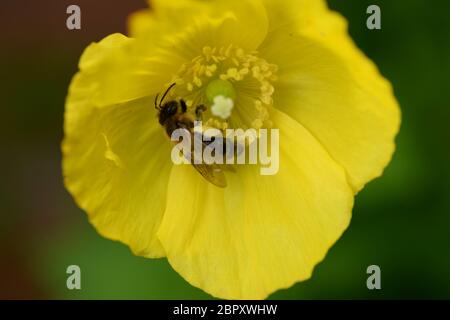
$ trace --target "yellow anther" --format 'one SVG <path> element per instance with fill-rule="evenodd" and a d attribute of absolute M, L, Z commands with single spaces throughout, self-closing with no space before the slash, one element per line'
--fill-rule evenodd
<path fill-rule="evenodd" d="M 260 129 L 263 125 L 263 121 L 260 119 L 255 119 L 252 123 L 252 125 L 251 126 L 256 129 Z"/>
<path fill-rule="evenodd" d="M 247 75 L 249 73 L 249 69 L 248 68 L 244 68 L 240 70 L 239 69 L 239 73 L 242 75 Z"/>
<path fill-rule="evenodd" d="M 198 87 L 201 87 L 202 86 L 202 82 L 196 75 L 193 80 L 194 84 Z"/>
<path fill-rule="evenodd" d="M 207 56 L 211 55 L 212 51 L 212 48 L 208 46 L 205 46 L 202 51 L 205 56 Z"/>
<path fill-rule="evenodd" d="M 239 48 L 236 50 L 236 56 L 239 58 L 244 58 L 245 54 L 243 49 Z"/>

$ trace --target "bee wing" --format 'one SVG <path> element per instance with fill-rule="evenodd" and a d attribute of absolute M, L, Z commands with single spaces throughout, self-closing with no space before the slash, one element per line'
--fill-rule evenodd
<path fill-rule="evenodd" d="M 203 162 L 197 165 L 194 161 L 194 154 L 196 154 L 192 143 L 192 147 L 191 151 L 184 155 L 190 162 L 197 171 L 209 182 L 213 184 L 218 187 L 225 188 L 227 185 L 226 178 L 224 173 L 220 166 L 216 164 L 208 164 Z M 201 139 L 201 135 L 191 133 L 192 140 L 197 139 Z M 199 156 L 202 157 L 202 151 L 198 151 L 200 152 Z M 203 148 L 206 146 L 202 143 Z"/>
<path fill-rule="evenodd" d="M 215 185 L 219 187 L 225 188 L 227 186 L 226 177 L 221 167 L 226 165 L 221 165 L 202 163 L 196 164 L 191 156 L 193 154 L 189 153 L 184 155 L 186 158 L 192 165 L 206 180 Z"/>
<path fill-rule="evenodd" d="M 223 163 L 226 163 L 227 159 L 231 159 L 238 156 L 242 153 L 245 148 L 245 145 L 238 141 L 234 141 L 231 139 L 224 137 L 216 137 L 212 136 L 214 137 L 209 137 L 210 140 L 213 139 L 216 145 L 219 144 L 219 151 L 223 158 Z M 202 141 L 203 148 L 211 148 L 211 141 Z M 197 136 L 194 138 L 202 138 Z"/>
<path fill-rule="evenodd" d="M 227 184 L 224 172 L 222 170 L 218 165 L 212 164 L 199 164 L 191 163 L 194 167 L 206 180 L 215 185 L 218 187 L 224 188 L 228 185 Z"/>

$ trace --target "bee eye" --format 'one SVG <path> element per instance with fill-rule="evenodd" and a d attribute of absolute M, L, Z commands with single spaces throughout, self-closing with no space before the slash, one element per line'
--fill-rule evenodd
<path fill-rule="evenodd" d="M 175 102 L 171 103 L 168 107 L 168 113 L 172 115 L 176 114 L 178 109 L 178 104 Z"/>

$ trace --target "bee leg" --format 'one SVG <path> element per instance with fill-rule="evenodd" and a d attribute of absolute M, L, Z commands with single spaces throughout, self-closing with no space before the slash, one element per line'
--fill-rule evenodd
<path fill-rule="evenodd" d="M 185 113 L 187 110 L 187 106 L 185 101 L 181 99 L 180 101 L 182 113 Z"/>
<path fill-rule="evenodd" d="M 183 121 L 177 121 L 176 124 L 177 128 L 187 129 L 188 130 L 193 128 L 194 126 L 194 125 L 191 121 L 187 122 Z"/>
<path fill-rule="evenodd" d="M 206 107 L 204 105 L 200 105 L 196 107 L 195 111 L 196 119 L 198 120 L 202 120 L 202 114 L 205 110 L 206 112 Z"/>

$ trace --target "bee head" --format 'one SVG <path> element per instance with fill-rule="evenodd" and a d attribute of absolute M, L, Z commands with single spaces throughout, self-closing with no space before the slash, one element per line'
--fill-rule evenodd
<path fill-rule="evenodd" d="M 166 102 L 163 106 L 162 106 L 158 109 L 160 110 L 159 115 L 159 123 L 162 125 L 171 117 L 177 114 L 179 106 L 178 102 L 174 100 Z"/>
<path fill-rule="evenodd" d="M 164 124 L 167 120 L 169 118 L 177 113 L 178 109 L 178 102 L 173 100 L 166 103 L 162 104 L 166 96 L 169 92 L 176 84 L 177 83 L 173 83 L 173 84 L 169 86 L 161 99 L 158 104 L 158 100 L 159 94 L 156 95 L 155 102 L 155 109 L 159 110 L 159 121 L 161 125 L 165 125 Z"/>

